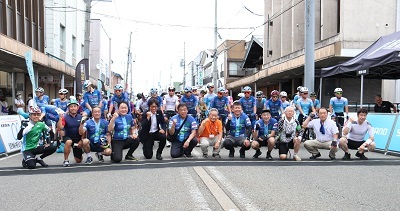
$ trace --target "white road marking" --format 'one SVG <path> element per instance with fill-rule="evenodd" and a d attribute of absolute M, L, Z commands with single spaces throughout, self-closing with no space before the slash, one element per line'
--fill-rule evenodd
<path fill-rule="evenodd" d="M 12 157 L 14 157 L 18 155 L 21 155 L 21 153 L 15 153 L 17 154 L 10 155 L 3 158 L 0 158 L 0 161 L 8 159 Z"/>
<path fill-rule="evenodd" d="M 185 188 L 186 186 L 194 203 L 192 204 L 194 207 L 193 211 L 194 210 L 211 210 L 208 203 L 207 202 L 196 183 L 188 171 L 188 169 L 186 168 L 181 168 L 181 175 L 185 184 Z"/>

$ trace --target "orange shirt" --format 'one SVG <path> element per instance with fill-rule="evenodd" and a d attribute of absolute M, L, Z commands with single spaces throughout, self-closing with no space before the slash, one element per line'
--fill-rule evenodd
<path fill-rule="evenodd" d="M 201 137 L 210 137 L 210 135 L 214 135 L 214 137 L 222 133 L 222 122 L 219 120 L 215 120 L 217 121 L 213 122 L 209 120 L 209 121 L 206 122 L 204 128 L 205 126 L 203 133 L 198 136 Z"/>

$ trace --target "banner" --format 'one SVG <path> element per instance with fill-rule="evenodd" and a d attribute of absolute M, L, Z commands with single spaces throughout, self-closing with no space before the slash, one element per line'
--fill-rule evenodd
<path fill-rule="evenodd" d="M 388 149 L 388 151 L 393 151 L 400 152 L 400 118 L 398 118 L 392 135 L 390 143 Z"/>
<path fill-rule="evenodd" d="M 3 144 L 0 138 L 0 154 L 2 154 L 6 152 Z"/>
<path fill-rule="evenodd" d="M 76 93 L 82 93 L 82 86 L 85 79 L 86 81 L 89 77 L 89 60 L 87 59 L 82 59 L 77 65 L 75 70 L 76 88 Z"/>
<path fill-rule="evenodd" d="M 14 152 L 17 151 L 21 150 L 22 145 L 22 141 L 17 139 L 17 135 L 20 129 L 21 125 L 21 121 L 19 115 L 6 115 L 4 116 L 0 116 L 0 140 L 4 145 L 6 153 Z"/>
<path fill-rule="evenodd" d="M 369 113 L 367 116 L 367 120 L 371 123 L 375 133 L 374 136 L 374 140 L 377 149 L 384 150 L 386 149 L 386 146 L 389 140 L 394 123 L 395 123 L 396 115 L 388 114 Z M 369 136 L 370 135 L 366 134 L 365 138 L 366 140 Z M 393 141 L 393 136 L 392 139 Z"/>

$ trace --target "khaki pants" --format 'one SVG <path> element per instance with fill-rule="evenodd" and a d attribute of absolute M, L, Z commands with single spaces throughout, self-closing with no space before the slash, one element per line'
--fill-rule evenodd
<path fill-rule="evenodd" d="M 209 146 L 214 146 L 217 141 L 217 137 L 209 138 L 205 137 L 201 137 L 200 140 L 200 146 L 203 154 L 208 154 L 208 148 Z M 221 146 L 222 146 L 222 142 L 221 142 L 218 149 L 216 149 L 213 147 L 213 154 L 215 155 L 219 154 Z"/>
<path fill-rule="evenodd" d="M 331 157 L 335 157 L 335 153 L 338 151 L 338 147 L 334 148 L 331 149 L 331 143 L 332 141 L 325 142 L 321 142 L 317 140 L 307 140 L 306 142 L 305 140 L 304 146 L 307 150 L 307 151 L 313 155 L 317 155 L 319 153 L 318 149 L 325 149 L 330 150 L 329 154 Z"/>

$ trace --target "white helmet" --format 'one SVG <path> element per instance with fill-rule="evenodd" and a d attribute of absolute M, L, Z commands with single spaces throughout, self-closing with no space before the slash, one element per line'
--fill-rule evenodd
<path fill-rule="evenodd" d="M 280 94 L 281 97 L 287 97 L 287 93 L 284 91 L 283 90 Z"/>
<path fill-rule="evenodd" d="M 251 92 L 252 90 L 250 86 L 245 86 L 242 91 L 245 92 Z"/>
<path fill-rule="evenodd" d="M 209 82 L 206 86 L 207 88 L 214 87 L 214 84 L 210 82 L 210 84 Z"/>
<path fill-rule="evenodd" d="M 45 90 L 41 87 L 39 87 L 35 89 L 35 92 L 38 92 L 43 93 L 44 91 Z"/>
<path fill-rule="evenodd" d="M 334 93 L 338 92 L 342 92 L 344 91 L 340 88 L 335 88 Z"/>
<path fill-rule="evenodd" d="M 68 94 L 68 90 L 66 89 L 60 89 L 59 92 L 59 94 Z"/>
<path fill-rule="evenodd" d="M 302 87 L 300 90 L 301 93 L 308 92 L 309 91 L 307 87 Z"/>
<path fill-rule="evenodd" d="M 93 84 L 92 83 L 90 80 L 85 80 L 83 86 L 85 89 L 89 86 Z"/>

